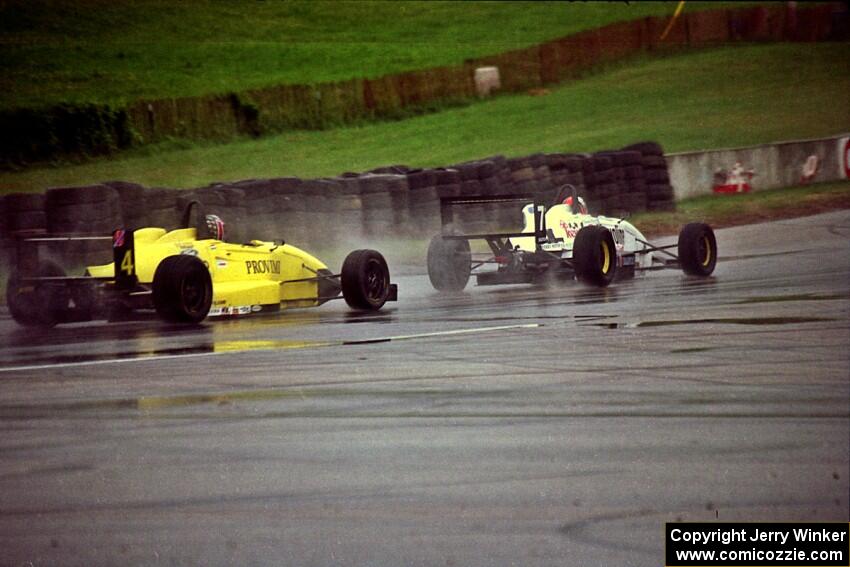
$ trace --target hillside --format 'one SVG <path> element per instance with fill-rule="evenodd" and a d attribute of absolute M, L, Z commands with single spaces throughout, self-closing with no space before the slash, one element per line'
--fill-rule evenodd
<path fill-rule="evenodd" d="M 0 109 L 92 102 L 120 105 L 134 100 L 233 92 L 279 84 L 308 84 L 361 77 L 369 78 L 395 72 L 462 63 L 464 59 L 508 51 L 618 21 L 673 13 L 677 2 L 608 3 L 604 2 L 403 2 L 365 1 L 214 2 L 210 0 L 115 2 L 100 0 L 6 0 L 0 3 Z M 718 7 L 717 3 L 687 2 L 687 11 Z"/>
<path fill-rule="evenodd" d="M 478 104 L 400 121 L 325 131 L 293 132 L 266 138 L 226 144 L 136 150 L 120 158 L 77 165 L 0 174 L 1 191 L 40 191 L 49 186 L 83 184 L 121 178 L 147 185 L 188 188 L 211 182 L 290 175 L 309 177 L 336 175 L 344 171 L 360 171 L 399 162 L 414 166 L 439 166 L 494 154 L 516 156 L 541 151 L 592 151 L 647 139 L 659 140 L 668 152 L 735 146 L 830 135 L 850 131 L 850 106 L 841 103 L 850 91 L 850 43 L 776 44 L 719 48 L 640 61 L 534 95 L 504 96 Z"/>

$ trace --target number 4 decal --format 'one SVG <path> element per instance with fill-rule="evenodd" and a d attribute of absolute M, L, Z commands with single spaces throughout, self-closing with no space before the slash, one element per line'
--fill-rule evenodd
<path fill-rule="evenodd" d="M 132 276 L 134 272 L 134 267 L 132 254 L 132 250 L 126 250 L 122 261 L 120 265 L 121 271 L 125 272 L 128 276 Z"/>

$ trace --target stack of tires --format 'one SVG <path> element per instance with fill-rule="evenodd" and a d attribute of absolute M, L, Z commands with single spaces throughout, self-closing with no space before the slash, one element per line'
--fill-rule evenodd
<path fill-rule="evenodd" d="M 300 187 L 302 196 L 306 204 L 303 217 L 299 220 L 303 222 L 304 238 L 304 244 L 332 246 L 340 236 L 328 220 L 333 217 L 334 211 L 339 207 L 335 195 L 338 187 L 336 183 L 326 179 L 303 180 Z"/>
<path fill-rule="evenodd" d="M 45 211 L 49 233 L 53 235 L 63 235 L 108 237 L 113 230 L 124 227 L 119 191 L 111 187 L 101 184 L 88 186 L 49 188 L 45 195 Z M 61 256 L 63 265 L 71 269 L 86 265 L 110 262 L 111 245 L 109 241 L 88 240 L 64 243 L 55 251 Z"/>
<path fill-rule="evenodd" d="M 462 179 L 459 171 L 450 167 L 448 168 L 438 168 L 434 170 L 438 196 L 442 199 L 447 198 L 460 197 L 462 194 Z"/>
<path fill-rule="evenodd" d="M 610 214 L 609 205 L 609 199 L 619 195 L 621 191 L 619 178 L 622 174 L 616 170 L 612 159 L 604 155 L 588 155 L 582 162 L 587 195 L 586 200 L 591 214 Z"/>
<path fill-rule="evenodd" d="M 452 167 L 438 168 L 434 170 L 437 195 L 439 199 L 456 198 L 463 196 L 463 182 L 460 172 Z M 468 210 L 466 217 L 462 213 L 454 215 L 457 225 L 449 228 L 456 230 L 463 230 L 462 223 L 471 222 L 481 214 L 480 211 Z M 456 206 L 453 213 L 458 213 Z"/>
<path fill-rule="evenodd" d="M 519 157 L 507 159 L 507 164 L 510 171 L 511 177 L 512 192 L 518 194 L 537 194 L 539 186 L 535 178 L 535 171 L 531 164 L 529 157 Z"/>
<path fill-rule="evenodd" d="M 356 174 L 344 174 L 336 179 L 339 188 L 336 224 L 346 239 L 360 240 L 363 235 L 363 218 L 359 182 Z"/>
<path fill-rule="evenodd" d="M 282 240 L 288 243 L 297 244 L 299 236 L 297 227 L 299 222 L 299 205 L 303 207 L 299 191 L 303 181 L 297 177 L 271 178 L 273 195 L 273 206 L 275 213 L 274 221 L 269 229 L 273 235 L 272 240 Z"/>
<path fill-rule="evenodd" d="M 409 187 L 406 175 L 402 174 L 389 174 L 385 174 L 386 184 L 390 199 L 391 232 L 396 235 L 408 235 L 412 233 L 410 226 L 409 207 Z"/>
<path fill-rule="evenodd" d="M 16 246 L 15 241 L 15 236 L 37 235 L 46 231 L 45 196 L 41 194 L 12 193 L 0 199 L 0 262 L 6 265 L 13 260 Z"/>
<path fill-rule="evenodd" d="M 398 165 L 384 166 L 371 170 L 366 173 L 379 174 L 406 175 L 411 169 L 410 167 L 402 164 L 396 164 Z"/>
<path fill-rule="evenodd" d="M 476 160 L 452 165 L 451 169 L 456 171 L 460 177 L 460 197 L 497 197 L 501 191 L 496 164 L 491 160 Z M 499 206 L 490 202 L 462 207 L 456 207 L 453 212 L 458 230 L 469 232 L 480 232 L 489 227 L 494 227 L 499 221 Z"/>
<path fill-rule="evenodd" d="M 3 233 L 9 236 L 20 233 L 32 233 L 45 232 L 47 225 L 45 210 L 45 198 L 44 194 L 26 193 L 12 193 L 2 198 L 3 215 Z"/>
<path fill-rule="evenodd" d="M 440 230 L 440 204 L 436 184 L 436 172 L 431 169 L 413 169 L 406 174 L 409 189 L 408 198 L 408 210 L 412 234 L 421 236 L 432 234 Z"/>
<path fill-rule="evenodd" d="M 585 196 L 586 190 L 583 171 L 583 156 L 574 154 L 554 153 L 546 156 L 548 166 L 551 173 L 551 177 L 554 188 L 553 194 L 545 201 L 547 205 L 557 204 L 554 201 L 558 198 L 561 187 L 568 184 L 575 187 L 579 195 Z"/>
<path fill-rule="evenodd" d="M 548 165 L 548 160 L 545 154 L 537 153 L 529 156 L 528 161 L 534 175 L 534 182 L 536 185 L 536 193 L 539 199 L 549 202 L 556 197 L 557 187 L 552 178 L 551 171 Z"/>
<path fill-rule="evenodd" d="M 244 199 L 245 213 L 247 218 L 248 230 L 247 239 L 258 239 L 271 241 L 282 238 L 278 228 L 280 213 L 280 209 L 276 193 L 274 179 L 264 180 L 246 180 L 235 183 L 233 187 L 244 192 Z"/>
<path fill-rule="evenodd" d="M 494 172 L 490 182 L 491 191 L 494 196 L 506 196 L 514 194 L 515 188 L 508 159 L 501 155 L 486 157 L 486 161 L 493 162 Z M 497 222 L 497 228 L 501 231 L 515 231 L 521 229 L 523 224 L 522 205 L 515 202 L 497 203 L 494 215 Z"/>
<path fill-rule="evenodd" d="M 150 207 L 156 204 L 151 202 L 148 190 L 140 184 L 122 181 L 109 181 L 102 184 L 113 189 L 118 193 L 120 203 L 121 215 L 124 224 L 124 228 L 131 229 L 142 228 L 146 226 L 150 226 L 147 212 Z"/>
<path fill-rule="evenodd" d="M 184 193 L 175 189 L 159 187 L 146 188 L 144 193 L 146 200 L 140 207 L 135 209 L 136 226 L 141 227 L 157 227 L 169 230 L 177 228 L 181 218 L 181 213 L 178 203 L 178 197 Z"/>
<path fill-rule="evenodd" d="M 666 160 L 664 156 L 662 147 L 656 142 L 647 141 L 630 145 L 622 149 L 640 152 L 647 199 L 647 211 L 675 211 L 674 191 L 670 183 Z"/>
<path fill-rule="evenodd" d="M 635 151 L 621 150 L 597 152 L 593 155 L 609 157 L 613 164 L 615 182 L 618 187 L 616 192 L 606 199 L 605 206 L 607 213 L 616 216 L 625 216 L 629 213 L 641 212 L 646 210 L 646 191 L 642 161 L 642 153 Z"/>
<path fill-rule="evenodd" d="M 363 230 L 367 237 L 388 237 L 393 226 L 392 199 L 390 193 L 390 187 L 385 175 L 379 174 L 364 174 L 359 177 L 360 196 L 362 205 Z"/>

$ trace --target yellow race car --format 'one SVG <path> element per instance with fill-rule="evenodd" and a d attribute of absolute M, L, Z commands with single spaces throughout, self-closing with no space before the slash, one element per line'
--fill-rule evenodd
<path fill-rule="evenodd" d="M 112 320 L 134 318 L 135 314 L 155 313 L 166 322 L 199 323 L 207 317 L 240 316 L 291 308 L 318 306 L 341 295 L 352 309 L 377 311 L 388 301 L 397 301 L 397 286 L 391 283 L 387 263 L 379 252 L 366 249 L 353 251 L 346 257 L 340 273 L 334 274 L 317 258 L 291 244 L 255 240 L 243 245 L 224 241 L 224 223 L 214 215 L 204 215 L 195 200 L 185 210 L 181 228 L 169 231 L 162 228 L 118 229 L 111 235 L 114 262 L 87 267 L 84 276 L 69 276 L 55 263 L 38 259 L 38 243 L 80 238 L 52 236 L 22 239 L 18 247 L 17 267 L 7 282 L 7 306 L 17 323 L 28 326 L 44 326 L 103 318 Z"/>

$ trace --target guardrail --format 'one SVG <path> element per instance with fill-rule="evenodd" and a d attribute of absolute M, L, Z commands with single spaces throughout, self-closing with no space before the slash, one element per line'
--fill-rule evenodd
<path fill-rule="evenodd" d="M 714 176 L 720 172 L 728 172 L 738 163 L 743 170 L 754 172 L 749 184 L 753 191 L 793 186 L 801 183 L 833 181 L 850 177 L 850 132 L 828 138 L 794 141 L 786 141 L 747 147 L 667 154 L 666 159 L 672 186 L 677 200 L 711 193 L 716 183 Z"/>

